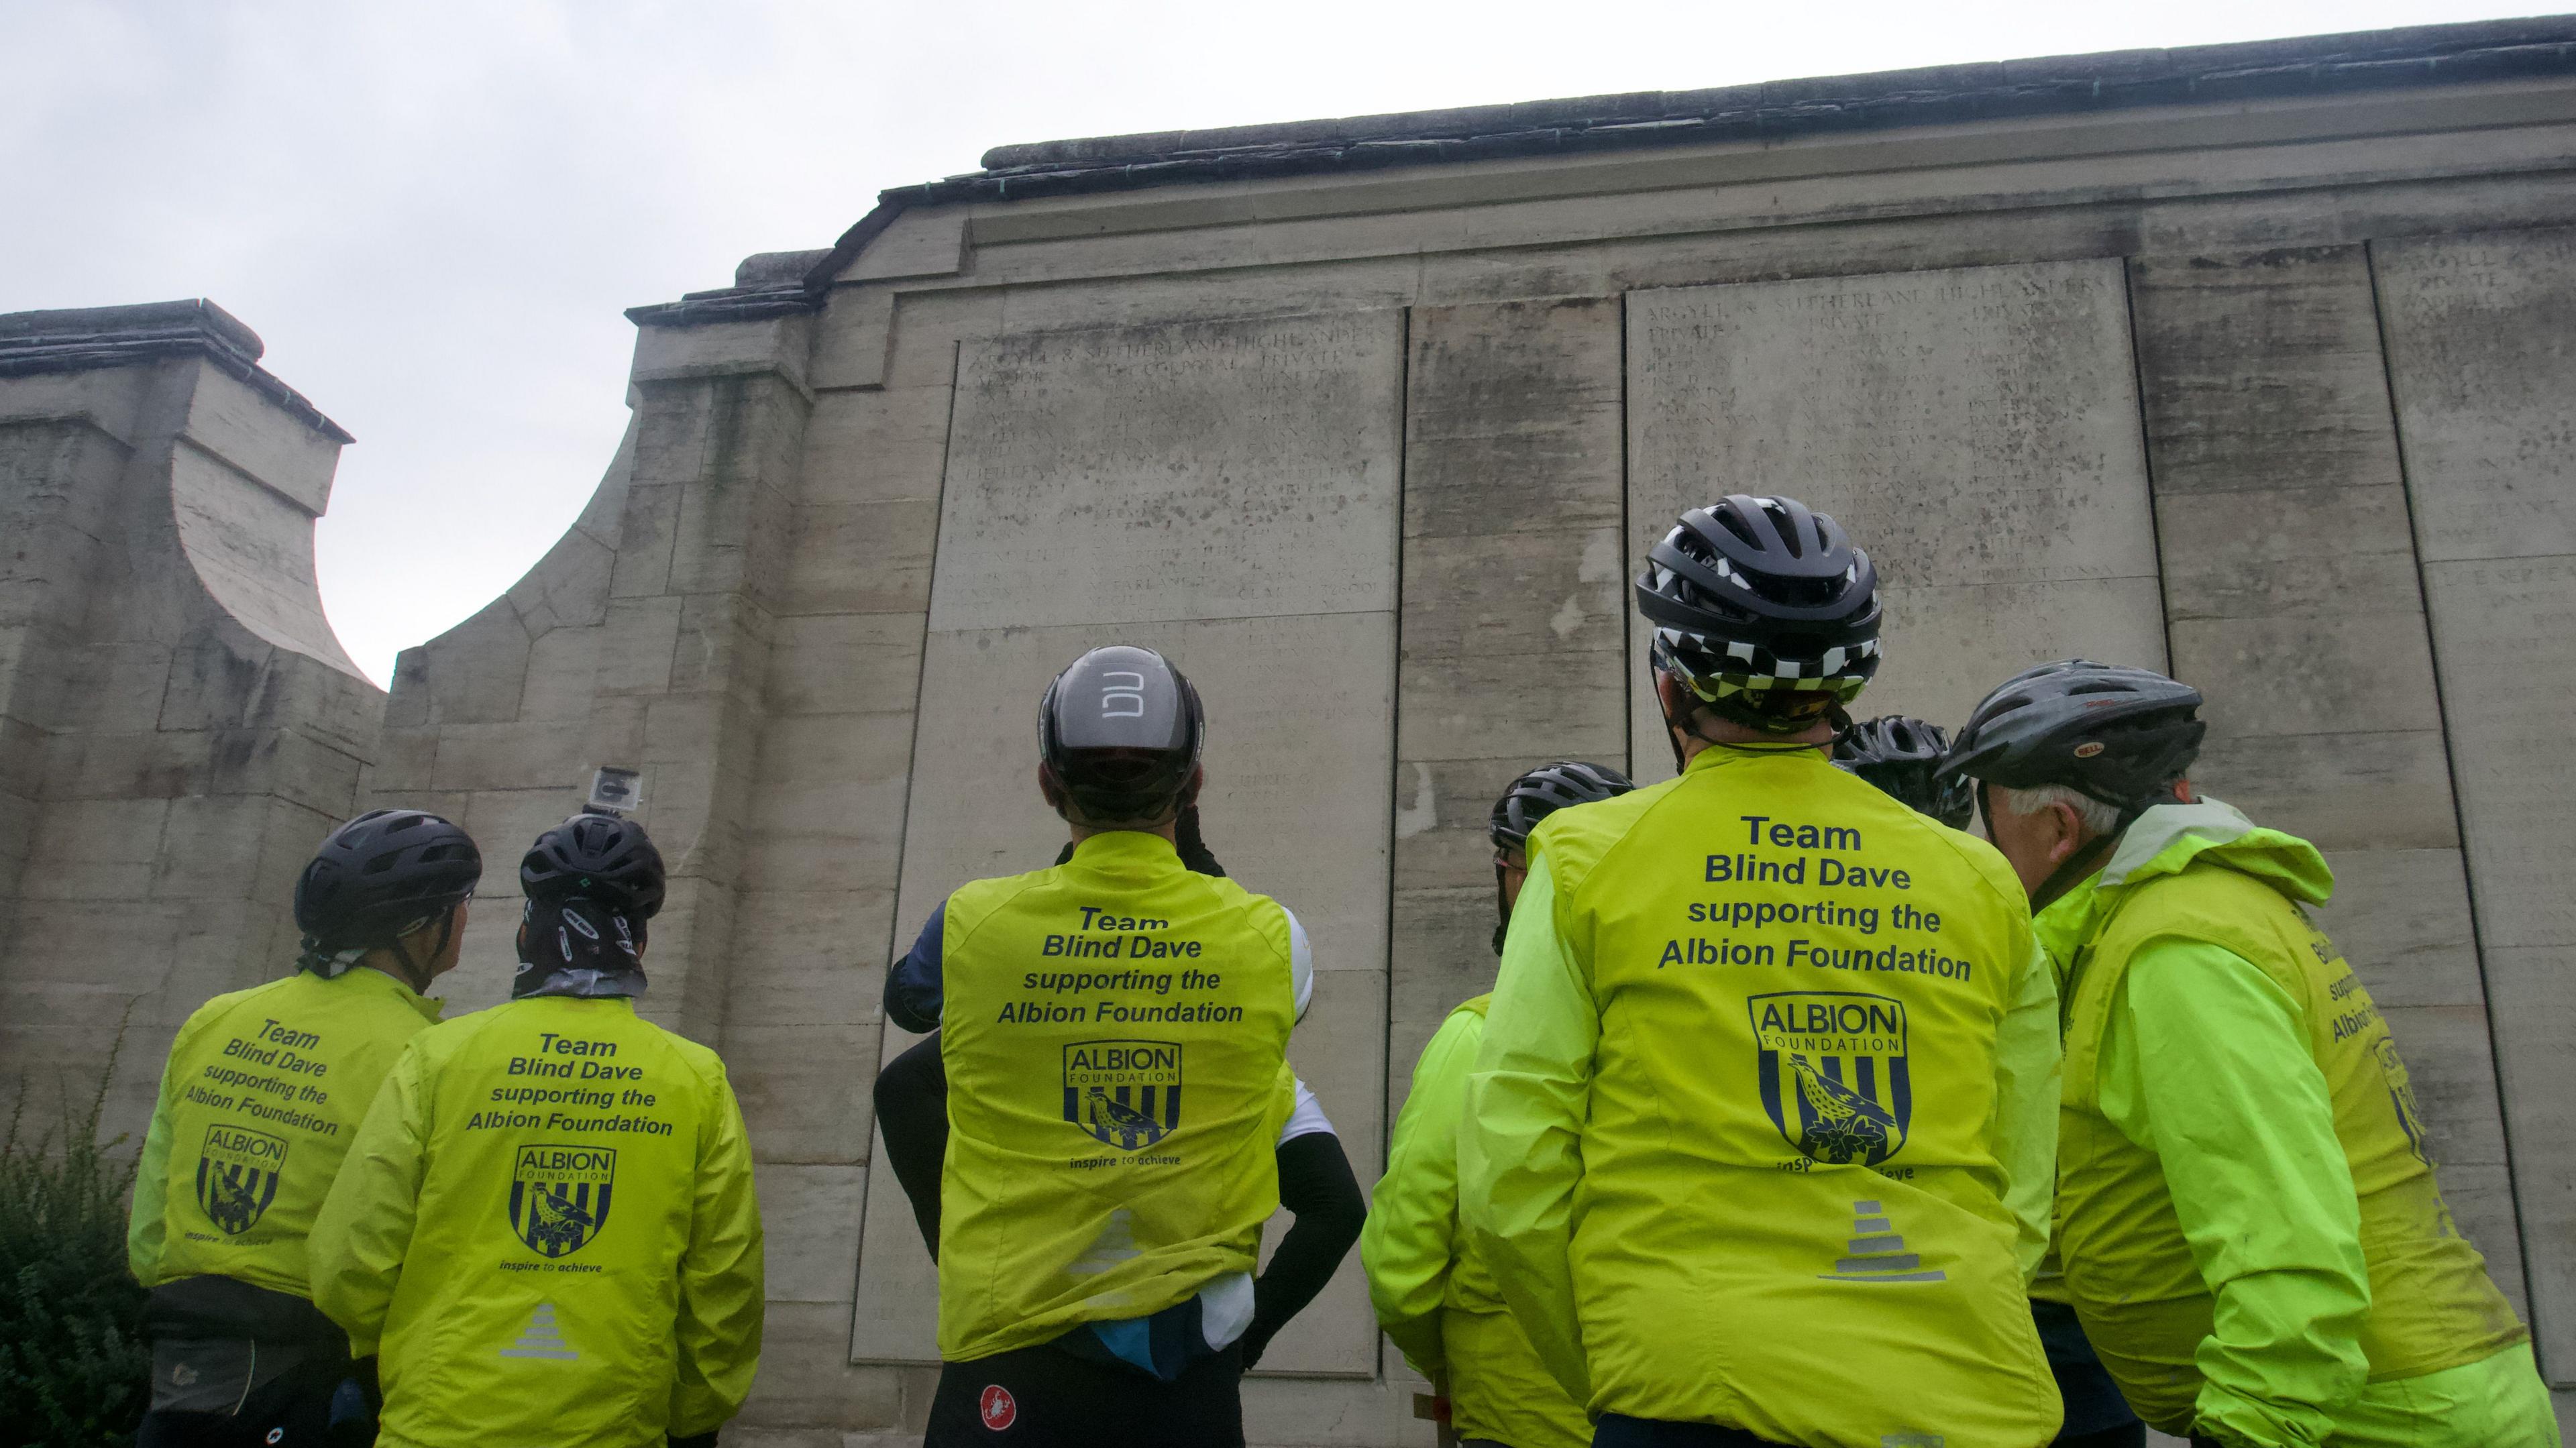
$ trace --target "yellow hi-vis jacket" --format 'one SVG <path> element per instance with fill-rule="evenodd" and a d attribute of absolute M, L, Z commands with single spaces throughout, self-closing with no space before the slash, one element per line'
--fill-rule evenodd
<path fill-rule="evenodd" d="M 437 1019 L 440 1006 L 389 975 L 362 967 L 329 979 L 307 972 L 214 998 L 189 1017 L 172 1046 L 137 1171 L 128 1235 L 129 1268 L 145 1287 L 212 1273 L 309 1300 L 306 1239 L 384 1077 L 406 1042 Z"/>
<path fill-rule="evenodd" d="M 1393 1131 L 1387 1170 L 1376 1185 L 1360 1246 L 1378 1322 L 1416 1370 L 1447 1387 L 1454 1431 L 1460 1438 L 1508 1443 L 1514 1448 L 1586 1448 L 1593 1432 L 1583 1409 L 1549 1373 L 1459 1229 L 1457 1218 L 1457 1148 L 1469 1075 L 1482 1046 L 1489 995 L 1458 1006 L 1424 1047 Z"/>
<path fill-rule="evenodd" d="M 2061 1408 L 2022 1290 L 2031 1252 L 2008 1201 L 2018 1133 L 2039 1129 L 2045 1103 L 2025 1100 L 2056 1047 L 2032 973 L 2043 972 L 2019 883 L 1992 847 L 1917 814 L 1808 749 L 1707 747 L 1677 780 L 1550 815 L 1532 836 L 1532 870 L 1514 914 L 1461 1140 L 1461 1212 L 1473 1243 L 1550 1370 L 1596 1414 L 1724 1425 L 1808 1448 L 2037 1448 L 2055 1435 Z"/>
<path fill-rule="evenodd" d="M 763 1312 L 762 1234 L 740 1108 L 715 1053 L 637 1017 L 629 1000 L 535 996 L 472 1014 L 420 1033 L 395 1065 L 313 1230 L 313 1300 L 349 1333 L 355 1354 L 378 1353 L 385 1401 L 379 1442 L 389 1448 L 637 1448 L 716 1429 L 739 1409 L 757 1368 Z"/>
<path fill-rule="evenodd" d="M 2141 1417 L 2166 1433 L 2202 1433 L 2234 1448 L 2538 1448 L 2557 1439 L 2520 1323 L 2453 1222 L 2436 1183 L 2407 1070 L 2368 989 L 2300 908 L 2329 898 L 2333 876 L 2313 846 L 2210 801 L 2150 808 L 2130 827 L 2103 870 L 2042 912 L 2039 930 L 2070 973 L 2058 1212 L 2066 1289 L 2097 1352 Z"/>
<path fill-rule="evenodd" d="M 1086 1323 L 1142 1318 L 1185 1301 L 1221 1278 L 1254 1270 L 1262 1225 L 1278 1206 L 1276 1143 L 1296 1100 L 1285 1050 L 1295 1019 L 1293 923 L 1278 902 L 1184 867 L 1169 840 L 1125 830 L 1086 838 L 1066 864 L 1014 877 L 971 882 L 948 897 L 940 930 L 945 996 L 940 1018 L 952 1132 L 943 1169 L 938 1340 L 943 1359 L 964 1362 L 1048 1341 Z"/>

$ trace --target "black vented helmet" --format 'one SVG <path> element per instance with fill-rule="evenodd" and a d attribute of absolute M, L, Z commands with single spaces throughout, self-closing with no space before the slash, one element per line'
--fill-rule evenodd
<path fill-rule="evenodd" d="M 1050 684 L 1039 705 L 1040 758 L 1079 813 L 1086 820 L 1116 822 L 1157 819 L 1179 803 L 1199 764 L 1205 733 L 1204 712 L 1196 691 L 1176 667 L 1152 649 L 1113 645 L 1090 650 L 1064 669 Z"/>
<path fill-rule="evenodd" d="M 471 896 L 483 870 L 480 852 L 465 831 L 442 817 L 417 810 L 379 810 L 365 813 L 334 829 L 299 876 L 294 890 L 294 916 L 311 952 L 384 947 Z"/>
<path fill-rule="evenodd" d="M 1878 669 L 1881 613 L 1873 564 L 1832 519 L 1788 498 L 1732 495 L 1709 507 L 1689 511 L 1652 550 L 1634 588 L 1639 611 L 1653 629 L 1652 659 L 1725 717 L 1776 732 L 1793 732 L 1858 694 Z"/>
<path fill-rule="evenodd" d="M 2207 727 L 2194 716 L 2204 700 L 2197 690 L 2152 670 L 2071 659 L 2036 665 L 2007 680 L 1978 705 L 1952 745 L 1940 771 L 1944 778 L 1969 778 L 2009 788 L 2062 785 L 2133 815 L 2189 771 Z"/>
<path fill-rule="evenodd" d="M 540 835 L 522 859 L 519 873 L 522 892 L 531 903 L 544 903 L 577 897 L 595 901 L 629 917 L 638 926 L 658 912 L 665 898 L 665 868 L 660 854 L 639 823 L 616 815 L 584 812 L 574 815 Z"/>
<path fill-rule="evenodd" d="M 1606 766 L 1571 760 L 1552 762 L 1529 770 L 1514 780 L 1493 805 L 1489 822 L 1489 838 L 1498 849 L 1525 849 L 1530 831 L 1550 813 L 1568 806 L 1605 800 L 1630 792 L 1635 787 L 1626 776 Z"/>
<path fill-rule="evenodd" d="M 1938 777 L 1937 772 L 1947 753 L 1945 731 L 1922 720 L 1904 716 L 1887 716 L 1850 725 L 1834 742 L 1830 757 L 1836 766 L 1852 772 L 1905 805 L 1952 828 L 1965 828 L 1974 814 L 1972 785 L 1964 776 Z"/>

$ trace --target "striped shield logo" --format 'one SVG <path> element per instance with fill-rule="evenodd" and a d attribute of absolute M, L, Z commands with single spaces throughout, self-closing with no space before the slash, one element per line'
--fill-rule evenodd
<path fill-rule="evenodd" d="M 1809 1159 L 1828 1164 L 1880 1165 L 1902 1149 L 1910 1122 L 1911 1098 L 1904 1003 L 1873 994 L 1834 992 L 1784 992 L 1752 996 L 1747 1003 L 1758 1047 L 1759 1088 L 1767 1113 L 1785 1139 Z"/>
<path fill-rule="evenodd" d="M 1141 1040 L 1098 1040 L 1064 1047 L 1064 1119 L 1106 1145 L 1130 1153 L 1153 1145 L 1178 1124 L 1180 1116 L 1182 1047 L 1179 1043 Z"/>
<path fill-rule="evenodd" d="M 196 1195 L 200 1209 L 211 1222 L 228 1235 L 238 1235 L 252 1228 L 275 1199 L 289 1144 L 282 1138 L 222 1123 L 210 1126 L 197 1168 Z"/>
<path fill-rule="evenodd" d="M 614 1149 L 590 1146 L 528 1145 L 518 1148 L 508 1204 L 509 1224 L 527 1246 L 549 1259 L 572 1254 L 596 1236 L 608 1224 L 616 1157 Z"/>

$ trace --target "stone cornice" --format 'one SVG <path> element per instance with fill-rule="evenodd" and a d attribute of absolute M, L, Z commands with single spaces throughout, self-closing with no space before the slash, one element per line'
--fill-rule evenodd
<path fill-rule="evenodd" d="M 240 380 L 313 430 L 345 446 L 355 439 L 296 391 L 258 365 L 265 346 L 255 332 L 207 299 L 195 299 L 115 307 L 47 310 L 0 314 L 0 377 L 69 372 L 126 366 L 173 356 L 200 356 Z"/>

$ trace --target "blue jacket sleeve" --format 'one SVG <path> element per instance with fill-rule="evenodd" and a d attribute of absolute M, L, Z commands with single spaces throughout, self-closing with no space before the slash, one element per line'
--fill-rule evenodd
<path fill-rule="evenodd" d="M 945 901 L 932 912 L 908 953 L 888 973 L 883 991 L 886 1017 L 895 1025 L 913 1034 L 926 1034 L 939 1028 L 944 999 L 943 957 Z"/>

